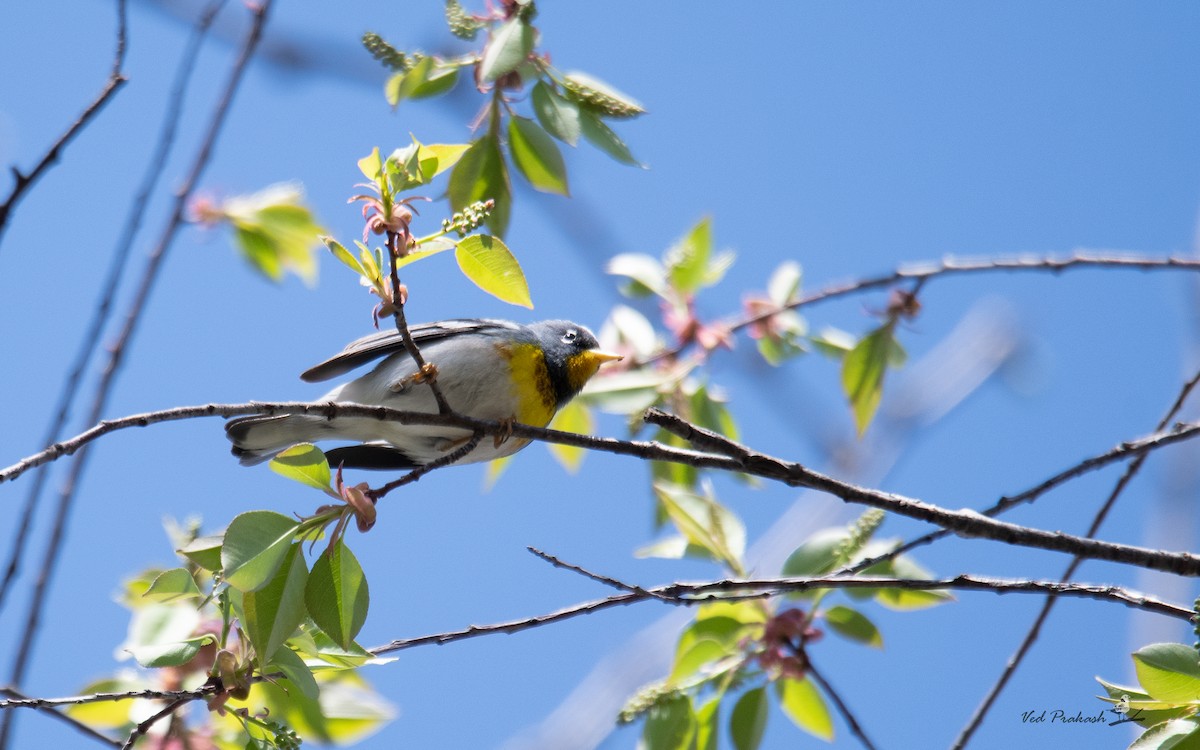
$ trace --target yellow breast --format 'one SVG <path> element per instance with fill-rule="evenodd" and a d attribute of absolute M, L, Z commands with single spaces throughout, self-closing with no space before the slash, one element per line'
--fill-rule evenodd
<path fill-rule="evenodd" d="M 498 347 L 507 359 L 510 370 L 510 376 L 518 406 L 515 416 L 519 422 L 533 426 L 544 427 L 550 422 L 556 412 L 556 402 L 555 391 L 540 348 L 531 344 L 518 344 L 505 347 Z"/>

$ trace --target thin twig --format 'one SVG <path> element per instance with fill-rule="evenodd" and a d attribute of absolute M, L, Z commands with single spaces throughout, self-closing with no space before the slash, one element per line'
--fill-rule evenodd
<path fill-rule="evenodd" d="M 566 562 L 557 557 L 532 546 L 527 546 L 527 550 L 536 556 L 556 567 L 571 571 L 603 584 L 620 590 L 644 595 L 670 601 L 668 597 L 648 591 L 640 586 L 628 584 L 611 577 L 588 570 L 580 566 Z"/>
<path fill-rule="evenodd" d="M 748 474 L 794 486 L 803 486 L 831 494 L 845 501 L 875 507 L 944 527 L 962 536 L 985 538 L 1010 544 L 1057 551 L 1190 576 L 1200 575 L 1200 557 L 1184 552 L 1170 552 L 1096 540 L 997 521 L 972 510 L 952 510 L 901 495 L 862 487 L 821 474 L 799 464 L 749 450 L 744 458 L 738 459 L 665 446 L 660 443 L 603 438 L 523 425 L 476 419 L 462 415 L 398 411 L 380 406 L 341 403 L 277 402 L 228 405 L 214 404 L 176 408 L 102 422 L 79 436 L 55 445 L 0 472 L 0 483 L 26 470 L 76 450 L 105 433 L 128 427 L 202 416 L 234 416 L 248 414 L 312 414 L 332 418 L 339 416 L 362 416 L 401 423 L 460 427 L 490 435 L 535 439 L 641 458 Z M 1199 435 L 1200 424 L 1182 424 L 1165 432 L 1128 442 L 1110 460 L 1130 457 Z"/>
<path fill-rule="evenodd" d="M 232 68 L 226 85 L 214 108 L 208 129 L 195 157 L 191 170 L 177 194 L 167 226 L 147 261 L 141 280 L 127 313 L 124 326 L 109 351 L 108 361 L 96 389 L 88 423 L 96 423 L 101 416 L 130 342 L 136 330 L 169 248 L 183 221 L 184 209 L 206 167 L 232 101 L 259 40 L 273 0 L 263 0 L 262 4 L 251 7 L 252 23 L 239 55 Z M 29 606 L 22 636 L 9 676 L 9 685 L 20 686 L 32 654 L 46 594 L 53 577 L 75 494 L 87 463 L 88 453 L 86 449 L 75 459 L 60 494 L 53 525 L 40 571 Z M 12 724 L 12 714 L 5 714 L 0 721 L 0 750 L 7 748 Z"/>
<path fill-rule="evenodd" d="M 1048 619 L 1057 601 L 1054 597 L 1048 597 L 1012 656 L 1007 661 L 1000 674 L 953 743 L 954 750 L 960 750 L 968 744 L 1013 676 L 1040 636 L 1041 628 Z M 1095 514 L 1085 536 L 1090 539 L 1096 535 L 1117 500 L 1140 470 L 1149 454 L 1142 453 L 1128 464 L 1104 503 Z M 1157 431 L 1164 429 L 1177 415 L 1193 390 L 1200 381 L 1200 370 L 1185 383 L 1172 404 L 1156 426 Z M 1069 581 L 1083 562 L 1083 558 L 1076 556 L 1067 566 L 1059 580 Z"/>
<path fill-rule="evenodd" d="M 51 444 L 60 439 L 78 390 L 78 385 L 91 358 L 101 341 L 101 335 L 109 319 L 112 304 L 130 252 L 151 195 L 166 165 L 182 109 L 182 104 L 202 42 L 224 0 L 213 0 L 196 22 L 176 74 L 159 138 L 117 244 L 94 311 L 60 392 L 54 414 L 42 444 Z M 49 472 L 37 472 L 28 493 L 14 536 L 14 542 L 0 587 L 0 611 L 2 611 L 7 594 L 19 570 L 35 509 L 38 505 Z"/>
<path fill-rule="evenodd" d="M 985 258 L 979 259 L 947 257 L 942 260 L 905 266 L 888 273 L 828 286 L 820 290 L 797 298 L 780 308 L 756 314 L 747 314 L 723 323 L 720 327 L 732 333 L 765 321 L 783 309 L 796 309 L 854 294 L 891 286 L 905 280 L 923 281 L 945 276 L 992 272 L 1018 272 L 1027 271 L 1056 273 L 1083 268 L 1118 268 L 1144 270 L 1200 270 L 1200 259 L 1189 257 L 1148 258 L 1144 256 L 1111 252 L 1080 250 L 1067 257 L 1035 256 L 1012 258 Z M 685 344 L 656 354 L 644 361 L 634 361 L 634 366 L 676 357 L 686 348 Z"/>
<path fill-rule="evenodd" d="M 68 725 L 86 736 L 115 747 L 121 747 L 121 740 L 110 737 L 67 714 L 56 710 L 50 705 L 36 699 L 32 699 L 20 692 L 12 688 L 0 688 L 0 694 L 5 695 L 12 699 L 31 701 L 33 705 L 28 706 Z"/>
<path fill-rule="evenodd" d="M 195 698 L 189 697 L 180 697 L 169 703 L 162 709 L 138 724 L 131 732 L 126 741 L 122 746 L 121 750 L 131 750 L 137 741 L 149 731 L 155 723 L 172 714 L 181 707 Z"/>
<path fill-rule="evenodd" d="M 831 698 L 837 710 L 850 729 L 851 733 L 855 735 L 863 746 L 869 750 L 876 750 L 875 746 L 870 740 L 848 705 L 830 683 L 815 666 L 806 651 L 804 655 L 807 666 L 807 673 L 818 685 L 824 693 Z"/>
<path fill-rule="evenodd" d="M 398 252 L 395 246 L 398 234 L 390 230 L 387 235 L 390 266 L 390 278 L 393 299 L 392 303 L 394 320 L 407 351 L 414 361 L 423 380 L 429 387 L 438 407 L 439 414 L 449 414 L 453 411 L 437 383 L 436 368 L 427 363 L 415 342 L 409 329 L 404 309 L 403 295 L 398 273 Z M 403 236 L 406 240 L 408 235 L 406 231 Z"/>
<path fill-rule="evenodd" d="M 115 55 L 109 76 L 101 91 L 82 113 L 52 145 L 28 174 L 22 172 L 14 166 L 11 170 L 14 180 L 13 186 L 8 196 L 0 205 L 0 239 L 3 234 L 13 210 L 24 195 L 52 164 L 56 162 L 65 148 L 101 110 L 104 106 L 127 81 L 122 72 L 127 45 L 127 0 L 117 0 L 118 25 Z"/>
<path fill-rule="evenodd" d="M 477 447 L 483 436 L 482 431 L 476 430 L 464 444 L 453 451 L 429 463 L 416 468 L 398 479 L 373 490 L 367 492 L 372 501 L 376 501 L 395 489 L 417 481 L 425 475 L 437 469 L 451 465 L 462 459 Z"/>

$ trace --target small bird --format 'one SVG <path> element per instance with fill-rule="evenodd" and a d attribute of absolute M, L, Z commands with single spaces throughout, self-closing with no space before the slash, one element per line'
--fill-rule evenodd
<path fill-rule="evenodd" d="M 524 325 L 492 319 L 453 319 L 409 327 L 412 338 L 424 359 L 436 367 L 436 382 L 450 407 L 457 413 L 484 420 L 511 421 L 545 427 L 561 407 L 577 394 L 603 363 L 623 359 L 620 355 L 601 350 L 595 336 L 585 327 L 568 321 L 550 320 Z M 341 440 L 359 443 L 325 451 L 331 465 L 367 469 L 408 469 L 423 466 L 467 443 L 471 433 L 460 428 L 400 424 L 372 418 L 307 415 L 247 416 L 228 421 L 224 428 L 242 465 L 259 464 L 296 443 Z M 383 358 L 369 373 L 334 388 L 317 402 L 343 402 L 385 406 L 399 410 L 438 413 L 437 403 L 428 384 L 397 330 L 371 334 L 348 344 L 343 351 L 300 375 L 303 380 L 314 383 L 336 377 L 376 359 Z M 460 463 L 479 462 L 511 455 L 527 445 L 529 439 L 483 440 Z"/>

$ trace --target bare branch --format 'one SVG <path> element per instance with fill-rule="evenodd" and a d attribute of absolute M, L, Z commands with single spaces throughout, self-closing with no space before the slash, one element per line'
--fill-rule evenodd
<path fill-rule="evenodd" d="M 831 698 L 837 710 L 847 724 L 850 730 L 864 747 L 870 750 L 875 750 L 875 746 L 869 739 L 855 715 L 840 695 L 812 662 L 810 656 L 805 652 L 804 657 L 807 664 L 808 675 L 817 683 L 823 692 Z"/>
<path fill-rule="evenodd" d="M 1016 650 L 1006 663 L 1001 673 L 957 737 L 952 747 L 959 750 L 967 745 L 1016 671 L 1022 664 L 1038 638 L 1042 627 L 1053 610 L 1057 600 L 1050 596 L 1045 602 Z M 1108 497 L 1096 513 L 1086 533 L 1086 538 L 1092 538 L 1096 535 L 1114 504 L 1144 464 L 1148 454 L 1142 453 L 1132 460 L 1114 486 Z M 1177 415 L 1192 391 L 1200 381 L 1200 370 L 1185 383 L 1172 404 L 1156 426 L 1157 431 L 1164 429 Z M 1070 580 L 1084 560 L 1076 555 L 1067 566 L 1059 580 L 1065 581 Z"/>
<path fill-rule="evenodd" d="M 476 419 L 457 414 L 433 414 L 346 403 L 275 402 L 243 404 L 211 404 L 170 409 L 101 422 L 89 430 L 0 471 L 0 484 L 29 469 L 73 452 L 102 435 L 123 428 L 204 416 L 235 416 L 249 414 L 312 414 L 332 419 L 337 416 L 360 416 L 411 424 L 460 427 L 492 436 L 513 436 L 698 467 L 744 473 L 795 486 L 803 486 L 825 492 L 849 502 L 876 507 L 940 526 L 962 536 L 985 538 L 1016 545 L 1051 550 L 1190 576 L 1200 575 L 1200 557 L 1184 552 L 1170 552 L 1089 539 L 997 521 L 972 510 L 954 511 L 902 495 L 875 490 L 840 481 L 798 464 L 747 449 L 744 457 L 719 456 L 649 442 L 587 436 L 543 428 Z M 1132 457 L 1200 434 L 1200 424 L 1180 424 L 1170 430 L 1126 443 L 1109 459 Z"/>
<path fill-rule="evenodd" d="M 84 735 L 114 747 L 121 747 L 121 741 L 110 737 L 100 732 L 70 716 L 54 709 L 50 703 L 37 699 L 33 699 L 12 688 L 0 688 L 0 694 L 21 701 L 29 701 L 28 707 L 33 708 L 70 726 Z"/>
<path fill-rule="evenodd" d="M 159 138 L 117 244 L 94 311 L 62 387 L 43 444 L 51 444 L 59 439 L 78 391 L 78 386 L 89 361 L 102 340 L 102 333 L 109 319 L 113 301 L 131 249 L 150 197 L 166 165 L 182 109 L 182 103 L 204 38 L 224 0 L 213 0 L 196 22 L 178 67 Z M 0 611 L 19 569 L 34 511 L 38 504 L 48 474 L 39 472 L 28 492 L 14 536 L 14 542 L 0 587 Z"/>
<path fill-rule="evenodd" d="M 131 750 L 139 739 L 143 736 L 160 720 L 169 716 L 195 698 L 189 696 L 178 698 L 170 702 L 162 709 L 138 724 L 131 732 L 126 741 L 122 746 L 121 750 Z"/>
<path fill-rule="evenodd" d="M 2 238 L 8 220 L 17 204 L 28 190 L 60 156 L 62 152 L 70 142 L 100 111 L 104 106 L 127 81 L 122 72 L 127 44 L 127 0 L 117 0 L 118 27 L 115 53 L 110 74 L 102 90 L 83 112 L 51 146 L 29 173 L 24 173 L 15 167 L 10 168 L 14 178 L 14 184 L 8 196 L 0 205 L 0 238 Z"/>
<path fill-rule="evenodd" d="M 580 566 L 568 563 L 553 555 L 531 546 L 527 546 L 528 551 L 555 567 L 571 571 L 608 586 L 621 590 L 670 601 L 669 597 L 652 593 L 638 586 L 625 583 L 614 578 L 588 570 Z"/>
<path fill-rule="evenodd" d="M 477 429 L 465 443 L 449 453 L 427 464 L 414 469 L 404 476 L 377 489 L 368 491 L 367 495 L 373 501 L 377 501 L 396 488 L 418 481 L 423 476 L 437 469 L 446 467 L 458 462 L 475 449 L 483 437 L 483 433 Z"/>
<path fill-rule="evenodd" d="M 96 423 L 102 415 L 113 384 L 156 281 L 167 251 L 183 221 L 184 209 L 208 163 L 228 110 L 259 40 L 273 0 L 264 0 L 251 8 L 252 22 L 243 46 L 230 72 L 228 80 L 213 110 L 209 126 L 195 157 L 191 170 L 177 194 L 167 226 L 147 261 L 141 280 L 127 313 L 124 325 L 115 343 L 109 349 L 109 357 L 96 391 L 88 422 Z M 9 684 L 20 686 L 32 654 L 46 595 L 53 577 L 75 494 L 87 463 L 87 451 L 76 458 L 60 493 L 50 536 L 30 602 L 20 643 L 9 676 Z M 5 714 L 0 721 L 0 750 L 7 748 L 14 714 Z"/>

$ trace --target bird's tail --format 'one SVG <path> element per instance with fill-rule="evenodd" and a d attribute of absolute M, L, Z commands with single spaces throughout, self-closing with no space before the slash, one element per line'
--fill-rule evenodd
<path fill-rule="evenodd" d="M 242 465 L 254 465 L 270 459 L 283 450 L 297 443 L 312 442 L 331 436 L 329 420 L 319 416 L 299 415 L 280 415 L 276 416 L 252 416 L 233 419 L 225 424 L 226 435 L 233 444 L 232 451 Z"/>

